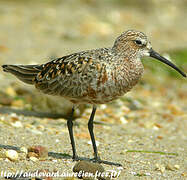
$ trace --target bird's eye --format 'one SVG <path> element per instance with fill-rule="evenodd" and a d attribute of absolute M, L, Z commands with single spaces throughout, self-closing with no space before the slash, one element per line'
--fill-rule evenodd
<path fill-rule="evenodd" d="M 135 43 L 138 45 L 142 45 L 142 42 L 139 40 L 135 40 Z"/>

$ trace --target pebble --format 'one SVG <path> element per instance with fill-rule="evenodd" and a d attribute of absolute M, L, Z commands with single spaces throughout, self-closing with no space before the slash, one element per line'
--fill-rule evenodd
<path fill-rule="evenodd" d="M 13 161 L 17 161 L 18 159 L 18 155 L 17 151 L 13 150 L 7 150 L 5 153 L 6 157 L 10 160 Z"/>
<path fill-rule="evenodd" d="M 91 172 L 94 176 L 97 173 L 103 173 L 105 171 L 102 165 L 98 164 L 99 163 L 94 163 L 86 161 L 81 161 L 77 162 L 73 168 L 73 172 L 80 173 L 79 175 L 80 177 L 78 178 L 83 178 L 83 179 L 87 178 L 88 180 L 88 175 L 86 174 L 90 173 L 91 175 Z M 91 179 L 90 176 L 89 178 Z"/>
<path fill-rule="evenodd" d="M 185 172 L 181 174 L 183 177 L 187 177 L 187 172 Z"/>
<path fill-rule="evenodd" d="M 159 172 L 164 173 L 166 169 L 166 167 L 165 166 L 160 164 L 156 164 L 156 170 L 161 171 Z"/>
<path fill-rule="evenodd" d="M 11 126 L 18 128 L 22 128 L 23 126 L 23 125 L 20 121 L 16 121 L 10 124 L 13 125 Z"/>
<path fill-rule="evenodd" d="M 124 116 L 122 116 L 121 115 L 120 120 L 122 124 L 127 124 L 128 122 Z"/>
<path fill-rule="evenodd" d="M 48 150 L 44 147 L 39 145 L 37 146 L 33 146 L 28 148 L 28 152 L 31 153 L 31 152 L 36 154 L 38 158 L 43 158 L 41 159 L 49 157 L 48 156 Z"/>
<path fill-rule="evenodd" d="M 174 164 L 174 168 L 178 170 L 179 168 L 180 170 L 180 166 L 176 164 L 175 166 Z"/>
<path fill-rule="evenodd" d="M 27 154 L 27 158 L 34 157 L 38 158 L 38 154 L 37 154 L 34 152 L 28 152 Z"/>
<path fill-rule="evenodd" d="M 174 171 L 175 169 L 173 165 L 169 164 L 166 165 L 166 170 Z"/>
<path fill-rule="evenodd" d="M 35 157 L 31 156 L 29 159 L 34 162 L 38 161 L 39 159 Z"/>

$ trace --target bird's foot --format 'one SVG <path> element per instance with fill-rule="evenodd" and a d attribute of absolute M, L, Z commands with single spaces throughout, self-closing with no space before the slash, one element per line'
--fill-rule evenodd
<path fill-rule="evenodd" d="M 117 166 L 123 166 L 119 163 L 111 162 L 109 161 L 101 160 L 100 157 L 96 157 L 92 159 L 89 161 L 96 163 L 97 163 L 101 164 L 99 163 L 104 164 Z"/>
<path fill-rule="evenodd" d="M 72 159 L 74 160 L 72 161 L 78 161 L 82 159 L 76 155 L 73 155 Z"/>
<path fill-rule="evenodd" d="M 100 157 L 96 157 L 92 159 L 87 158 L 83 157 L 78 157 L 76 154 L 74 157 L 73 155 L 73 159 L 72 157 L 73 161 L 90 161 L 94 163 L 104 164 L 108 165 L 121 166 L 123 166 L 119 163 L 111 162 L 109 161 L 101 160 Z"/>

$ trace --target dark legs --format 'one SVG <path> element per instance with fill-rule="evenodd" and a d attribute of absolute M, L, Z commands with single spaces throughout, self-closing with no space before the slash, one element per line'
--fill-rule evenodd
<path fill-rule="evenodd" d="M 88 123 L 88 128 L 90 135 L 91 139 L 94 152 L 94 157 L 93 161 L 96 162 L 105 164 L 112 165 L 121 166 L 121 164 L 117 163 L 115 163 L 107 161 L 101 160 L 99 156 L 98 155 L 97 147 L 96 145 L 93 129 L 93 122 L 96 110 L 96 106 L 93 106 L 92 112 Z"/>
<path fill-rule="evenodd" d="M 97 148 L 94 135 L 93 130 L 93 124 L 94 116 L 96 111 L 96 107 L 94 105 L 88 124 L 88 127 L 91 138 L 92 143 L 94 151 L 94 159 L 97 161 L 99 159 L 98 155 Z M 73 106 L 72 111 L 68 120 L 67 119 L 67 123 L 69 134 L 72 147 L 73 154 L 73 158 L 74 160 L 78 160 L 79 159 L 76 152 L 75 143 L 73 133 L 73 123 L 72 119 L 73 119 L 74 108 Z"/>
<path fill-rule="evenodd" d="M 94 135 L 93 128 L 93 122 L 96 110 L 96 108 L 94 105 L 92 111 L 88 124 L 88 128 L 90 135 L 91 139 L 94 152 L 94 158 L 96 161 L 100 159 L 98 155 L 97 148 Z"/>
<path fill-rule="evenodd" d="M 77 155 L 76 151 L 74 138 L 73 133 L 73 119 L 72 121 L 73 118 L 74 108 L 73 106 L 72 111 L 68 120 L 67 119 L 67 123 L 69 134 L 72 147 L 73 155 L 73 159 L 76 160 L 78 158 Z"/>
<path fill-rule="evenodd" d="M 121 166 L 121 164 L 102 160 L 99 158 L 96 144 L 93 130 L 93 122 L 96 110 L 96 106 L 93 106 L 92 112 L 88 123 L 88 128 L 90 135 L 91 139 L 94 152 L 94 159 L 91 159 L 91 161 L 101 163 L 110 165 Z M 67 124 L 69 132 L 70 139 L 72 147 L 73 155 L 73 160 L 89 160 L 90 162 L 90 159 L 86 158 L 82 158 L 78 157 L 76 151 L 74 138 L 73 133 L 73 118 L 74 108 L 73 106 L 72 111 L 68 120 L 67 119 Z"/>

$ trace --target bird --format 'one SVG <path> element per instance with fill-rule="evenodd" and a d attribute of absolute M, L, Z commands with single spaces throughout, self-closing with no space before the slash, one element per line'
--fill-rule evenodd
<path fill-rule="evenodd" d="M 76 107 L 80 104 L 91 104 L 93 107 L 88 123 L 88 128 L 92 143 L 94 154 L 93 162 L 102 163 L 112 165 L 121 166 L 121 164 L 102 160 L 98 154 L 93 128 L 94 128 L 93 124 L 96 111 L 98 105 L 107 103 L 119 98 L 132 89 L 138 82 L 142 76 L 144 69 L 141 58 L 148 56 L 160 61 L 173 68 L 185 78 L 186 74 L 170 61 L 165 58 L 155 51 L 153 49 L 151 43 L 146 35 L 142 32 L 135 30 L 127 30 L 115 39 L 113 46 L 109 48 L 101 48 L 83 51 L 75 53 L 51 60 L 51 61 L 43 64 L 33 65 L 2 65 L 3 71 L 8 72 L 16 76 L 17 78 L 25 83 L 33 85 L 43 93 L 51 95 L 60 96 L 72 102 L 72 111 L 67 121 L 67 125 L 73 154 L 72 159 L 77 161 L 82 159 L 77 154 L 73 132 L 73 114 Z"/>

